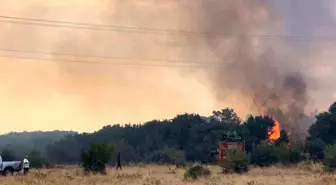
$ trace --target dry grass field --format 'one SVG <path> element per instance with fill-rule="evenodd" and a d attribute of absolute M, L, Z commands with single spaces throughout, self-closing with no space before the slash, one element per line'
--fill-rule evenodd
<path fill-rule="evenodd" d="M 87 176 L 83 176 L 80 169 L 72 167 L 48 170 L 32 170 L 28 176 L 23 176 L 17 175 L 9 177 L 2 177 L 0 184 L 13 185 L 98 185 L 169 185 L 222 185 L 336 185 L 336 174 L 329 174 L 323 173 L 319 165 L 300 165 L 294 168 L 272 167 L 263 169 L 255 168 L 251 169 L 249 173 L 244 175 L 225 175 L 220 173 L 220 169 L 215 166 L 211 166 L 212 175 L 195 181 L 186 181 L 183 177 L 185 170 L 183 169 L 178 169 L 172 166 L 160 166 L 150 165 L 148 166 L 128 167 L 124 168 L 122 172 L 109 169 L 109 174 L 106 176 L 97 175 Z"/>

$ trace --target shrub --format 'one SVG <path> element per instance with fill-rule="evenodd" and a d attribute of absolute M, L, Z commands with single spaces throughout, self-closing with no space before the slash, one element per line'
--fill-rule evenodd
<path fill-rule="evenodd" d="M 55 164 L 54 164 L 51 162 L 47 160 L 44 162 L 44 168 L 51 169 L 51 168 L 55 168 Z"/>
<path fill-rule="evenodd" d="M 301 162 L 308 158 L 306 156 L 306 155 L 303 148 L 300 144 L 296 144 L 292 147 L 282 146 L 277 147 L 276 149 L 276 153 L 279 161 L 283 164 L 287 165 L 296 164 Z"/>
<path fill-rule="evenodd" d="M 184 177 L 186 179 L 190 179 L 195 180 L 199 178 L 199 177 L 206 176 L 210 176 L 211 174 L 210 170 L 207 168 L 200 165 L 195 165 L 197 166 L 194 166 L 190 168 L 185 172 Z"/>
<path fill-rule="evenodd" d="M 277 151 L 275 147 L 266 143 L 262 143 L 256 147 L 254 151 L 252 151 L 250 159 L 251 164 L 256 165 L 262 167 L 264 167 L 272 165 L 278 162 L 279 160 L 277 153 Z"/>
<path fill-rule="evenodd" d="M 154 151 L 151 155 L 147 156 L 147 162 L 159 164 L 173 164 L 177 166 L 184 166 L 186 162 L 185 159 L 185 155 L 183 151 L 166 147 L 160 150 Z"/>
<path fill-rule="evenodd" d="M 336 171 L 336 144 L 332 145 L 331 145 L 326 148 L 325 153 L 325 159 L 323 161 L 324 169 L 329 172 L 333 172 Z"/>
<path fill-rule="evenodd" d="M 12 151 L 8 149 L 3 149 L 1 152 L 1 156 L 3 161 L 11 161 L 15 160 L 15 156 L 14 156 Z"/>
<path fill-rule="evenodd" d="M 81 155 L 81 163 L 85 173 L 91 172 L 96 173 L 106 174 L 106 164 L 108 163 L 112 156 L 114 149 L 112 146 L 101 144 L 93 144 L 95 145 L 91 145 L 90 149 L 86 152 L 82 150 Z"/>
<path fill-rule="evenodd" d="M 306 142 L 305 148 L 306 150 L 310 155 L 311 160 L 315 161 L 319 161 L 323 159 L 324 159 L 324 152 L 326 148 L 326 144 L 320 139 L 308 139 Z"/>
<path fill-rule="evenodd" d="M 29 160 L 31 165 L 31 168 L 42 168 L 45 162 L 45 160 L 46 159 L 42 158 L 41 153 L 39 150 L 32 150 L 28 155 Z"/>
<path fill-rule="evenodd" d="M 244 153 L 240 150 L 230 150 L 228 154 L 227 158 L 221 161 L 221 167 L 223 172 L 226 173 L 230 172 L 239 173 L 244 173 L 248 171 L 248 161 L 245 153 Z"/>

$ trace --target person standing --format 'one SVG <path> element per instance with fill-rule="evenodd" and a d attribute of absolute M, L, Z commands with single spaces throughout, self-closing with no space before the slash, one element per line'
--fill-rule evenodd
<path fill-rule="evenodd" d="M 27 175 L 29 171 L 29 162 L 27 158 L 28 158 L 26 155 L 23 161 L 23 171 L 24 175 Z"/>
<path fill-rule="evenodd" d="M 118 152 L 117 155 L 117 165 L 116 169 L 117 171 L 119 167 L 121 171 L 122 169 L 121 165 L 120 152 Z"/>

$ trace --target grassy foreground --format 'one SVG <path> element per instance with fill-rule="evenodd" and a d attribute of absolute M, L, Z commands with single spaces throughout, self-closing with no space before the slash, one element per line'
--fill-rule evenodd
<path fill-rule="evenodd" d="M 183 169 L 177 169 L 172 166 L 160 166 L 150 165 L 148 166 L 127 167 L 121 172 L 117 172 L 113 169 L 109 169 L 109 174 L 106 176 L 97 175 L 93 176 L 83 176 L 80 169 L 73 167 L 45 170 L 32 170 L 28 176 L 23 176 L 17 175 L 10 177 L 1 177 L 0 184 L 13 185 L 33 184 L 40 185 L 54 185 L 58 184 L 63 185 L 115 185 L 113 184 L 122 185 L 183 185 L 187 184 L 204 185 L 256 185 L 336 185 L 336 174 L 331 174 L 323 173 L 319 165 L 301 165 L 292 168 L 272 167 L 263 169 L 255 168 L 251 169 L 249 173 L 244 175 L 226 175 L 219 173 L 220 169 L 215 166 L 208 167 L 212 170 L 212 176 L 193 181 L 185 181 L 183 177 L 185 170 Z"/>

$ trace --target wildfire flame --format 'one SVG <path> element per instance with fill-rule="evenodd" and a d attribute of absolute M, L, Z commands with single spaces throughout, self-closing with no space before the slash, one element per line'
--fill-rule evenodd
<path fill-rule="evenodd" d="M 279 121 L 275 120 L 277 119 L 271 118 L 273 119 L 275 123 L 274 123 L 275 125 L 274 126 L 269 133 L 269 138 L 268 136 L 269 141 L 273 141 L 278 139 L 280 136 L 280 125 Z"/>

